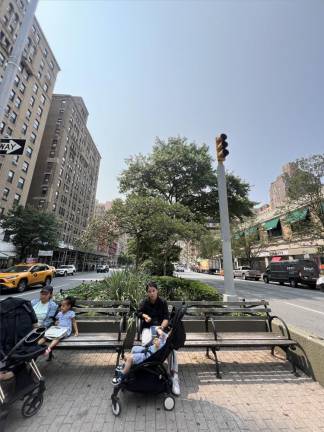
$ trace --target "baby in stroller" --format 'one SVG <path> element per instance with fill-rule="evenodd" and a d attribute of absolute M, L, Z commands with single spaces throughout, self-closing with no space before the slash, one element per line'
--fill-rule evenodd
<path fill-rule="evenodd" d="M 132 348 L 131 355 L 126 361 L 124 365 L 118 366 L 115 371 L 115 378 L 113 379 L 114 389 L 111 396 L 112 404 L 112 411 L 115 416 L 119 416 L 121 412 L 121 404 L 118 395 L 120 391 L 126 390 L 132 392 L 155 394 L 164 393 L 164 408 L 171 411 L 175 405 L 175 400 L 172 394 L 172 382 L 170 377 L 164 364 L 171 352 L 184 346 L 185 338 L 185 332 L 182 320 L 186 308 L 182 307 L 173 311 L 170 323 L 171 331 L 167 334 L 159 327 L 156 328 L 157 337 L 154 337 L 151 343 L 147 347 L 137 346 Z"/>
<path fill-rule="evenodd" d="M 113 378 L 112 382 L 115 386 L 122 382 L 130 371 L 133 365 L 137 365 L 147 360 L 155 353 L 164 346 L 167 338 L 168 334 L 164 332 L 160 327 L 156 327 L 156 335 L 148 345 L 149 346 L 134 346 L 131 351 L 131 355 L 127 358 L 124 364 L 116 367 L 117 377 Z"/>

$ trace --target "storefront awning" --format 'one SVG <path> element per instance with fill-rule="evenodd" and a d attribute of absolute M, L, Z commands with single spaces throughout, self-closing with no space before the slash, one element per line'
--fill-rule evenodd
<path fill-rule="evenodd" d="M 259 229 L 255 226 L 253 227 L 249 227 L 249 228 L 245 230 L 245 235 L 249 236 L 257 234 L 258 230 Z"/>
<path fill-rule="evenodd" d="M 308 208 L 303 208 L 305 209 L 298 209 L 294 211 L 293 211 L 286 216 L 286 221 L 291 224 L 296 222 L 303 221 L 307 218 L 308 212 L 309 211 Z"/>
<path fill-rule="evenodd" d="M 279 218 L 275 218 L 268 221 L 266 221 L 263 225 L 263 227 L 268 231 L 277 228 L 280 219 Z"/>

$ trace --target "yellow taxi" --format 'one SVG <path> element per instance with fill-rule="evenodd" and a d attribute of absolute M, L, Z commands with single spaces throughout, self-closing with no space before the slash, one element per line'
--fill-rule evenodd
<path fill-rule="evenodd" d="M 36 285 L 40 285 L 45 286 L 50 284 L 53 277 L 53 269 L 46 264 L 40 263 L 34 263 L 32 264 L 18 264 L 7 269 L 0 273 L 0 289 L 15 289 L 19 292 L 24 292 L 27 287 Z"/>

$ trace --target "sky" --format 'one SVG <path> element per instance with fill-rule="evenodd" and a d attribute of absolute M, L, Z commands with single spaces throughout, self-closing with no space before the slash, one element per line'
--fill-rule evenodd
<path fill-rule="evenodd" d="M 118 176 L 126 166 L 125 160 L 132 155 L 150 153 L 156 137 L 184 136 L 198 144 L 205 143 L 210 146 L 211 155 L 215 156 L 214 141 L 217 134 L 224 132 L 228 135 L 229 153 L 225 167 L 251 184 L 251 199 L 258 202 L 269 202 L 269 185 L 280 174 L 282 165 L 297 158 L 324 152 L 323 130 L 324 126 L 324 2 L 320 0 L 270 0 L 176 1 L 40 0 L 36 15 L 61 68 L 54 91 L 83 97 L 89 112 L 88 127 L 102 157 L 96 198 L 103 202 L 118 197 Z"/>

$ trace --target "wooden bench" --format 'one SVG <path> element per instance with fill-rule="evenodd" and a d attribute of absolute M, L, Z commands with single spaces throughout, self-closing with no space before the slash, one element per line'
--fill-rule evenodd
<path fill-rule="evenodd" d="M 213 352 L 216 368 L 216 376 L 220 378 L 220 369 L 217 352 L 223 349 L 270 349 L 273 355 L 275 347 L 279 347 L 283 349 L 292 365 L 293 371 L 296 375 L 296 366 L 290 350 L 295 348 L 297 343 L 291 339 L 287 325 L 279 317 L 270 315 L 271 310 L 267 301 L 263 300 L 241 300 L 243 301 L 229 302 L 187 301 L 186 302 L 176 301 L 168 301 L 169 311 L 174 307 L 186 306 L 186 312 L 183 320 L 186 331 L 186 340 L 184 348 L 197 349 L 206 349 L 206 354 L 209 358 L 209 352 Z M 281 324 L 282 332 L 280 333 L 273 331 L 272 322 L 277 319 Z M 140 340 L 141 325 L 138 322 L 137 329 L 137 340 Z"/>
<path fill-rule="evenodd" d="M 117 362 L 119 362 L 120 355 L 123 355 L 124 345 L 127 335 L 128 318 L 130 313 L 130 301 L 93 301 L 76 299 L 73 309 L 75 313 L 79 331 L 78 337 L 72 335 L 59 343 L 56 349 L 102 349 L 113 350 L 118 353 Z"/>

